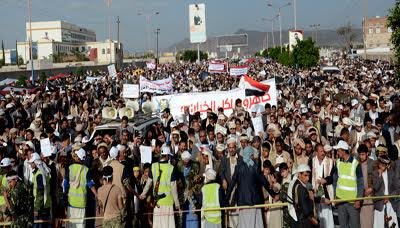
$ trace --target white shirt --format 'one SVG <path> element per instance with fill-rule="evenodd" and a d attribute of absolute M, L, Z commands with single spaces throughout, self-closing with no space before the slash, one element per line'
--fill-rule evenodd
<path fill-rule="evenodd" d="M 388 177 L 387 170 L 383 172 L 382 175 L 383 180 L 385 188 L 384 191 L 384 195 L 389 195 L 388 186 Z"/>

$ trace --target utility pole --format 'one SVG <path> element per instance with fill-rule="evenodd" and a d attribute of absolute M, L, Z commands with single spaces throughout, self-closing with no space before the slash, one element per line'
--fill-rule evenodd
<path fill-rule="evenodd" d="M 317 46 L 318 44 L 318 30 L 320 26 L 320 24 L 313 24 L 309 26 L 314 30 L 312 30 L 313 36 L 314 41 Z"/>
<path fill-rule="evenodd" d="M 18 46 L 17 41 L 18 43 L 17 39 L 15 44 L 16 52 L 16 62 L 18 69 L 19 67 L 19 61 Z"/>
<path fill-rule="evenodd" d="M 158 27 L 156 30 L 156 71 L 157 71 L 159 60 L 159 36 L 160 30 Z"/>
<path fill-rule="evenodd" d="M 118 49 L 120 48 L 120 23 L 119 16 L 117 16 L 117 35 Z"/>
<path fill-rule="evenodd" d="M 364 0 L 364 8 L 363 25 L 363 40 L 364 46 L 363 44 L 364 48 L 364 59 L 367 59 L 367 55 L 366 42 L 366 34 L 367 30 L 366 26 L 367 14 L 367 0 Z"/>
<path fill-rule="evenodd" d="M 31 0 L 28 0 L 28 9 L 29 27 L 29 38 L 30 54 L 31 72 L 31 76 L 32 86 L 36 85 L 35 84 L 34 72 L 33 55 L 32 33 L 31 16 Z"/>

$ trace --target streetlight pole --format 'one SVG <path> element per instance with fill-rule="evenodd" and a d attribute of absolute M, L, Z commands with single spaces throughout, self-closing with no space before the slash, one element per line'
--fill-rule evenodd
<path fill-rule="evenodd" d="M 279 16 L 277 14 L 276 16 L 270 19 L 264 18 L 261 19 L 264 21 L 270 21 L 271 23 L 271 30 L 272 40 L 273 45 L 274 49 L 275 47 L 274 31 L 274 23 L 275 19 Z"/>
<path fill-rule="evenodd" d="M 367 59 L 366 41 L 366 34 L 367 28 L 366 28 L 367 12 L 367 0 L 364 0 L 364 9 L 363 26 L 363 40 L 364 46 L 363 44 L 364 48 L 364 59 Z"/>
<path fill-rule="evenodd" d="M 146 21 L 146 25 L 147 41 L 147 51 L 150 52 L 150 39 L 151 35 L 150 34 L 150 29 L 152 16 L 155 16 L 160 14 L 161 13 L 157 11 L 155 12 L 148 13 L 138 12 L 137 16 L 144 16 Z"/>
<path fill-rule="evenodd" d="M 293 7 L 294 21 L 294 29 L 297 30 L 297 9 L 296 0 L 293 0 Z"/>
<path fill-rule="evenodd" d="M 156 71 L 157 71 L 159 59 L 159 36 L 160 30 L 158 27 L 156 30 Z"/>
<path fill-rule="evenodd" d="M 289 6 L 292 4 L 289 2 L 277 8 L 278 10 L 278 15 L 279 19 L 278 17 L 279 22 L 280 38 L 280 49 L 282 53 L 282 34 L 281 19 L 281 9 L 287 6 Z M 269 3 L 268 6 L 273 7 L 272 3 Z"/>
<path fill-rule="evenodd" d="M 32 33 L 31 16 L 31 0 L 28 0 L 28 9 L 29 27 L 29 38 L 30 54 L 31 72 L 31 76 L 32 86 L 36 85 L 35 84 L 34 72 L 33 55 L 33 50 Z M 18 61 L 18 57 L 17 55 L 17 59 Z"/>
<path fill-rule="evenodd" d="M 318 30 L 320 26 L 320 24 L 311 24 L 313 25 L 309 25 L 311 26 L 309 27 L 313 29 L 312 33 L 313 31 L 313 38 L 316 45 L 318 45 Z"/>

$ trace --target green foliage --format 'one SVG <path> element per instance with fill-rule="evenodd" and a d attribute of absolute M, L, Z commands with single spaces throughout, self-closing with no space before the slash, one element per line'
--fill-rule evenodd
<path fill-rule="evenodd" d="M 78 67 L 76 70 L 75 75 L 81 77 L 79 76 L 83 76 L 85 73 L 85 71 L 83 67 Z"/>
<path fill-rule="evenodd" d="M 391 41 L 394 47 L 395 54 L 396 60 L 396 78 L 397 84 L 400 84 L 400 66 L 399 68 L 400 58 L 400 0 L 396 0 L 394 7 L 389 10 L 388 22 L 387 26 L 391 28 L 393 32 L 392 31 L 391 37 Z"/>
<path fill-rule="evenodd" d="M 40 74 L 40 80 L 39 80 L 42 85 L 46 83 L 47 79 L 46 73 L 42 71 Z"/>
<path fill-rule="evenodd" d="M 178 53 L 179 59 L 180 60 L 188 62 L 195 62 L 197 59 L 197 50 L 185 50 L 185 51 Z M 208 58 L 208 54 L 201 51 L 200 52 L 200 59 L 203 60 L 207 60 Z"/>
<path fill-rule="evenodd" d="M 293 59 L 293 64 L 300 68 L 310 68 L 317 65 L 319 60 L 319 51 L 318 47 L 315 46 L 315 42 L 310 38 L 307 39 L 302 41 L 298 40 L 296 45 L 293 49 L 292 53 Z"/>
<path fill-rule="evenodd" d="M 283 65 L 296 67 L 303 68 L 309 68 L 317 65 L 319 58 L 319 49 L 315 46 L 315 42 L 310 39 L 300 41 L 298 39 L 297 44 L 293 49 L 291 53 L 288 47 L 281 47 L 283 48 L 278 47 L 272 48 L 267 49 L 262 52 L 261 56 L 272 59 L 278 62 Z"/>
<path fill-rule="evenodd" d="M 27 82 L 27 76 L 21 76 L 23 75 L 19 76 L 15 84 L 16 84 L 17 87 L 26 87 L 27 83 L 26 80 Z"/>
<path fill-rule="evenodd" d="M 23 65 L 24 63 L 24 61 L 21 55 L 19 55 L 17 60 L 17 62 L 18 60 L 17 65 Z"/>

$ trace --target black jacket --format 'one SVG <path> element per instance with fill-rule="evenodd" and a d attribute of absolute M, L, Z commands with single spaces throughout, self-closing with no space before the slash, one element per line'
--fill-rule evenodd
<path fill-rule="evenodd" d="M 235 193 L 235 197 L 238 206 L 250 206 L 264 203 L 262 188 L 263 186 L 271 195 L 275 195 L 273 191 L 268 187 L 270 187 L 268 182 L 258 169 L 256 163 L 252 166 L 248 166 L 241 160 L 236 166 L 232 180 L 228 187 L 227 198 L 229 198 L 235 186 L 237 187 Z"/>

